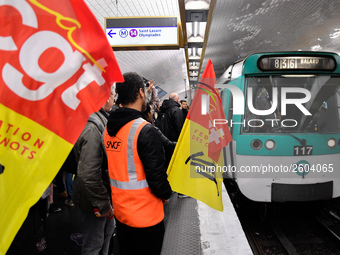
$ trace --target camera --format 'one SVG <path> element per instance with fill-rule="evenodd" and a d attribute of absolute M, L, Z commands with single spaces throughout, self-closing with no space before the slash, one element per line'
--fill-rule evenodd
<path fill-rule="evenodd" d="M 149 87 L 150 83 L 149 85 L 149 80 L 147 80 L 147 79 L 143 77 L 144 86 L 147 87 Z"/>

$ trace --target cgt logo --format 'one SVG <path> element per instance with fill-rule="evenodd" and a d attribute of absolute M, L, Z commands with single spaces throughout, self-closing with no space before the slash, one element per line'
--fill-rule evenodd
<path fill-rule="evenodd" d="M 81 101 L 77 97 L 78 93 L 94 81 L 100 86 L 105 85 L 105 79 L 102 75 L 108 65 L 104 58 L 96 60 L 84 49 L 77 44 L 72 36 L 72 32 L 81 26 L 78 21 L 64 16 L 45 7 L 35 1 L 31 0 L 30 2 L 56 16 L 57 23 L 59 27 L 68 31 L 67 38 L 56 32 L 47 30 L 37 31 L 28 38 L 22 44 L 22 40 L 15 41 L 12 35 L 5 36 L 0 36 L 0 51 L 9 52 L 17 52 L 18 56 L 17 61 L 7 60 L 17 64 L 6 62 L 1 68 L 2 80 L 7 87 L 20 97 L 32 101 L 37 101 L 42 100 L 50 96 L 56 89 L 72 79 L 76 73 L 80 70 L 84 72 L 76 81 L 61 94 L 61 98 L 65 105 L 74 110 L 76 110 Z M 27 1 L 0 1 L 0 8 L 5 5 L 13 7 L 21 16 L 24 27 L 39 29 L 38 15 Z M 50 72 L 45 69 L 51 62 L 41 60 L 41 56 L 51 48 L 61 53 L 64 59 L 56 71 Z M 31 79 L 26 79 L 25 74 L 40 84 L 38 88 L 32 89 L 29 84 L 23 84 Z M 95 64 L 86 63 L 86 58 L 82 55 L 84 54 Z M 19 62 L 23 70 L 22 71 L 17 62 Z M 74 50 L 72 46 L 77 48 L 79 50 Z M 7 24 L 9 21 L 1 21 Z M 72 27 L 66 27 L 66 23 Z M 14 32 L 13 28 L 10 32 Z"/>
<path fill-rule="evenodd" d="M 122 145 L 122 141 L 119 138 L 115 137 L 112 139 L 114 140 L 110 140 L 106 142 L 106 149 L 109 151 L 116 152 L 120 152 L 121 150 Z"/>

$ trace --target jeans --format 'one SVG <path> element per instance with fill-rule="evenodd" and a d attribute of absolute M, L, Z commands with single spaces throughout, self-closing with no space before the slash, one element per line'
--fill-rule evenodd
<path fill-rule="evenodd" d="M 82 255 L 107 255 L 109 251 L 110 241 L 112 237 L 114 231 L 115 225 L 115 220 L 106 218 L 97 218 L 94 213 L 92 213 L 81 211 L 82 217 L 83 234 Z"/>
<path fill-rule="evenodd" d="M 66 188 L 68 195 L 68 199 L 72 199 L 73 182 L 73 174 L 68 172 L 65 172 L 65 182 Z"/>

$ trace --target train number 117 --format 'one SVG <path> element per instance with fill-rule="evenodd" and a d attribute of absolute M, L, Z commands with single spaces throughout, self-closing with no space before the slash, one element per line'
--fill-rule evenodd
<path fill-rule="evenodd" d="M 313 147 L 314 146 L 294 146 L 294 156 L 311 155 L 312 155 Z"/>

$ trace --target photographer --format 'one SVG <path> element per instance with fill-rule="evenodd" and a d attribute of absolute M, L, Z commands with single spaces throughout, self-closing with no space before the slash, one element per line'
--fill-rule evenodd
<path fill-rule="evenodd" d="M 147 101 L 150 105 L 153 108 L 151 109 L 156 109 L 157 107 L 157 102 L 159 101 L 158 92 L 154 85 L 155 85 L 154 79 L 150 81 L 143 77 L 144 85 L 146 88 L 146 93 Z"/>

